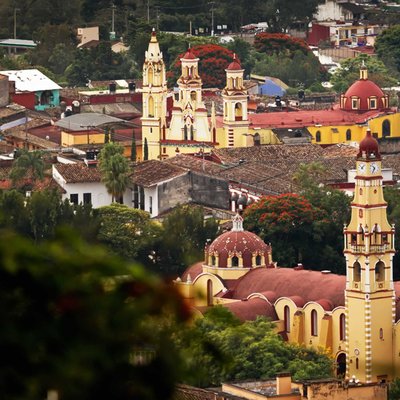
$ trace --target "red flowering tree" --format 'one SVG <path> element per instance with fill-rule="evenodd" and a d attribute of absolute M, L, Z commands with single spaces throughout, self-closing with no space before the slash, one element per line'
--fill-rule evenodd
<path fill-rule="evenodd" d="M 199 73 L 202 79 L 203 87 L 208 88 L 222 88 L 225 86 L 226 78 L 225 70 L 232 61 L 233 57 L 233 52 L 224 47 L 214 44 L 203 44 L 192 47 L 192 53 L 199 58 Z M 186 53 L 180 53 L 167 74 L 168 82 L 170 86 L 176 85 L 175 84 L 181 74 L 181 64 L 180 60 Z"/>
<path fill-rule="evenodd" d="M 294 54 L 295 50 L 299 50 L 306 55 L 310 51 L 305 41 L 301 39 L 290 36 L 286 34 L 276 33 L 261 33 L 256 35 L 254 43 L 254 46 L 258 52 L 266 53 L 270 55 L 277 54 Z"/>
<path fill-rule="evenodd" d="M 267 242 L 272 242 L 273 258 L 280 266 L 292 266 L 299 262 L 303 262 L 303 258 L 308 255 L 313 238 L 314 226 L 314 221 L 322 219 L 324 214 L 321 210 L 315 207 L 304 197 L 296 194 L 289 193 L 276 196 L 268 196 L 261 198 L 258 202 L 253 204 L 247 208 L 244 214 L 244 219 L 246 228 L 256 233 Z"/>

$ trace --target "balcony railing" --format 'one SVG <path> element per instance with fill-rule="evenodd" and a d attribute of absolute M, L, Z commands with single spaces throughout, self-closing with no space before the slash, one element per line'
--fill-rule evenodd
<path fill-rule="evenodd" d="M 372 252 L 383 253 L 391 248 L 390 247 L 389 243 L 384 243 L 386 244 L 371 244 L 369 247 L 369 252 Z M 349 247 L 350 250 L 355 253 L 363 253 L 367 250 L 365 245 L 354 244 L 350 244 Z"/>

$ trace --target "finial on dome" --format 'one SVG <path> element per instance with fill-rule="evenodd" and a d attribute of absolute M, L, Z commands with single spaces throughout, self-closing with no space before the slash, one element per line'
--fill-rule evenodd
<path fill-rule="evenodd" d="M 149 40 L 153 43 L 157 42 L 157 40 L 156 31 L 154 27 L 152 29 L 151 36 L 151 40 Z"/>
<path fill-rule="evenodd" d="M 367 68 L 365 64 L 365 60 L 362 60 L 362 63 L 360 69 L 360 80 L 367 80 L 368 78 L 368 72 Z"/>
<path fill-rule="evenodd" d="M 232 231 L 243 231 L 243 219 L 238 212 L 233 218 L 232 221 L 233 222 Z"/>

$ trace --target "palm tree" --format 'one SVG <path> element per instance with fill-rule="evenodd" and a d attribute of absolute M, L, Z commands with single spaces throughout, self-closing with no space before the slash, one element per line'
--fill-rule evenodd
<path fill-rule="evenodd" d="M 123 195 L 129 183 L 129 169 L 128 160 L 123 155 L 123 147 L 114 143 L 106 143 L 100 154 L 99 168 L 101 173 L 101 180 L 105 185 L 109 194 L 112 196 L 112 202 L 119 201 L 117 202 L 123 203 Z"/>
<path fill-rule="evenodd" d="M 10 177 L 13 183 L 14 184 L 24 179 L 30 179 L 34 182 L 37 180 L 43 180 L 44 176 L 44 167 L 45 167 L 41 151 L 30 151 L 23 149 L 17 153 L 17 157 L 14 162 L 10 175 Z"/>

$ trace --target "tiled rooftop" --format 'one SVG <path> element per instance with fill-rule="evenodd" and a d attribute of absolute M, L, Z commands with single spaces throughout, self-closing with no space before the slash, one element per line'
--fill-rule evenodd
<path fill-rule="evenodd" d="M 54 167 L 62 176 L 66 181 L 66 183 L 77 183 L 100 182 L 101 176 L 99 169 L 95 167 L 89 167 L 84 164 L 60 164 L 62 163 L 54 165 Z"/>
<path fill-rule="evenodd" d="M 141 186 L 148 187 L 155 185 L 182 175 L 186 174 L 188 170 L 172 164 L 157 160 L 149 160 L 136 164 L 133 168 L 133 174 L 131 177 L 132 182 L 136 184 Z"/>

